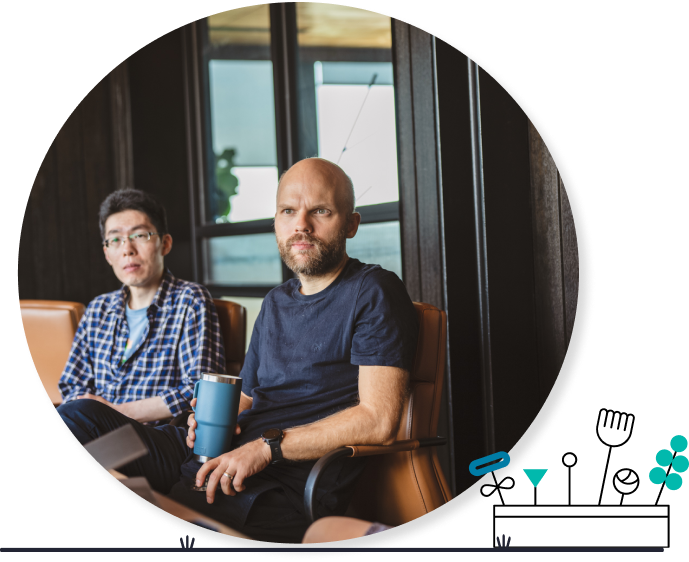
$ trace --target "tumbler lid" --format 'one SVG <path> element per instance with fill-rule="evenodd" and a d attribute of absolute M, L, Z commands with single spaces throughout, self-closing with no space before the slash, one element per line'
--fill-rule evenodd
<path fill-rule="evenodd" d="M 223 374 L 203 373 L 202 376 L 202 380 L 211 382 L 215 382 L 229 384 L 236 384 L 242 380 L 241 377 Z"/>

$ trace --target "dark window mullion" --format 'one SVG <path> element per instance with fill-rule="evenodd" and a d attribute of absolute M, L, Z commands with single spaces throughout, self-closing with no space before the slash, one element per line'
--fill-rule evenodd
<path fill-rule="evenodd" d="M 208 238 L 222 236 L 226 236 L 269 233 L 273 231 L 273 218 L 233 223 L 227 223 L 211 224 L 197 227 L 197 236 Z"/>
<path fill-rule="evenodd" d="M 296 81 L 297 77 L 296 66 L 297 35 L 296 20 L 296 8 L 294 3 L 275 3 L 270 5 L 271 49 L 273 68 L 277 150 L 279 175 L 283 173 L 297 161 L 297 92 Z"/>
<path fill-rule="evenodd" d="M 273 65 L 276 129 L 279 176 L 288 169 L 298 160 L 297 151 L 298 145 L 297 82 L 297 39 L 296 6 L 294 2 L 289 3 L 275 3 L 270 5 L 271 49 Z M 293 273 L 282 263 L 282 270 L 283 282 L 293 277 Z"/>
<path fill-rule="evenodd" d="M 208 43 L 208 23 L 206 18 L 195 23 L 198 31 L 197 56 L 197 62 L 199 70 L 198 78 L 201 86 L 201 93 L 199 97 L 200 113 L 202 120 L 201 134 L 199 142 L 203 150 L 204 157 L 200 176 L 201 182 L 199 186 L 199 212 L 201 225 L 209 223 L 209 211 L 207 199 L 207 194 L 215 190 L 215 175 L 209 172 L 215 168 L 215 157 L 212 140 L 210 94 L 210 82 L 207 57 L 205 55 L 205 50 Z"/>
<path fill-rule="evenodd" d="M 208 224 L 196 227 L 196 235 L 200 238 L 209 238 L 223 236 L 229 236 L 266 233 L 273 232 L 273 219 L 263 219 L 259 220 L 234 223 Z M 399 221 L 399 206 L 398 202 L 392 202 L 366 206 L 356 209 L 362 216 L 361 224 L 366 224 L 395 221 Z"/>
<path fill-rule="evenodd" d="M 384 203 L 380 204 L 363 206 L 356 209 L 356 211 L 362 216 L 361 224 L 366 224 L 383 222 L 398 221 L 400 220 L 399 202 L 395 201 L 395 202 Z"/>
<path fill-rule="evenodd" d="M 201 247 L 202 243 L 196 236 L 196 225 L 202 224 L 204 213 L 205 165 L 205 156 L 203 151 L 202 94 L 201 70 L 202 60 L 200 52 L 201 43 L 198 36 L 200 31 L 198 22 L 193 22 L 186 27 L 183 35 L 184 39 L 184 61 L 185 99 L 188 172 L 190 212 L 192 230 L 191 245 L 193 276 L 193 281 L 201 281 L 202 273 L 205 265 Z"/>

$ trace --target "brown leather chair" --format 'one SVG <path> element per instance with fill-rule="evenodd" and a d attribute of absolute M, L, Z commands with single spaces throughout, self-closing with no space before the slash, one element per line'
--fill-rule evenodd
<path fill-rule="evenodd" d="M 21 313 L 28 344 L 34 363 L 43 384 L 53 403 L 57 405 L 63 401 L 58 388 L 59 379 L 67 361 L 72 342 L 79 322 L 86 308 L 81 303 L 64 301 L 34 300 L 20 300 Z"/>
<path fill-rule="evenodd" d="M 430 304 L 414 303 L 420 327 L 414 367 L 410 375 L 410 393 L 406 403 L 395 443 L 388 446 L 369 446 L 351 445 L 334 450 L 320 459 L 313 468 L 307 482 L 305 493 L 305 512 L 312 521 L 316 518 L 314 500 L 316 488 L 323 472 L 330 463 L 340 457 L 373 456 L 359 480 L 347 515 L 370 521 L 375 521 L 394 526 L 402 524 L 424 515 L 449 501 L 452 497 L 434 446 L 445 445 L 445 439 L 437 437 L 437 430 L 445 368 L 446 342 L 446 314 Z"/>
<path fill-rule="evenodd" d="M 246 311 L 245 307 L 231 301 L 219 299 L 214 299 L 214 303 L 217 311 L 221 330 L 223 337 L 226 361 L 226 374 L 238 376 L 244 363 L 246 344 L 246 328 L 247 324 Z"/>

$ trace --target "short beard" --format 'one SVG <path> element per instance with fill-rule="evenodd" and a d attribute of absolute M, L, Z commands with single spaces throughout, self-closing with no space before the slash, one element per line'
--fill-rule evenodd
<path fill-rule="evenodd" d="M 308 277 L 318 277 L 326 274 L 333 270 L 341 263 L 346 252 L 346 231 L 342 229 L 334 239 L 327 241 L 305 234 L 296 234 L 286 240 L 277 239 L 280 256 L 287 267 L 296 274 Z M 301 241 L 314 245 L 314 250 L 300 250 L 297 255 L 305 255 L 311 252 L 315 254 L 306 261 L 298 261 L 295 255 L 290 252 L 292 244 Z"/>

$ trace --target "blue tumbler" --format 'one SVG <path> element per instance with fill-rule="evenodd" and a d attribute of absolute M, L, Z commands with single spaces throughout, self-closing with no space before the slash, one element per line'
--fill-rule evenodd
<path fill-rule="evenodd" d="M 196 436 L 194 444 L 194 459 L 204 463 L 211 459 L 229 451 L 235 430 L 241 393 L 242 378 L 228 375 L 204 373 L 199 381 L 195 384 L 193 397 L 198 400 L 194 409 L 197 426 L 195 432 Z"/>

